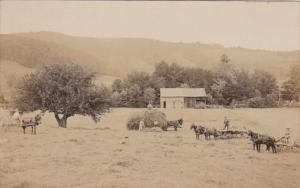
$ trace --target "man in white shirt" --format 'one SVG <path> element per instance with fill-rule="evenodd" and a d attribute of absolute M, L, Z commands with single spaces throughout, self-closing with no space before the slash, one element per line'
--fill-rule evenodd
<path fill-rule="evenodd" d="M 139 131 L 142 131 L 143 130 L 145 126 L 144 123 L 144 119 L 142 119 L 141 121 L 140 119 L 139 127 Z"/>

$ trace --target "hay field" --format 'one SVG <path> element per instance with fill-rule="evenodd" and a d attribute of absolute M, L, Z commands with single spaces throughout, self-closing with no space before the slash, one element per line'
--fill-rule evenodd
<path fill-rule="evenodd" d="M 300 141 L 300 109 L 236 109 L 172 110 L 164 111 L 169 119 L 176 119 L 182 117 L 184 121 L 183 128 L 176 132 L 172 130 L 163 133 L 158 129 L 150 130 L 142 132 L 126 130 L 126 122 L 130 114 L 145 109 L 114 109 L 111 113 L 106 115 L 99 124 L 95 124 L 89 118 L 78 116 L 69 119 L 67 129 L 58 128 L 52 114 L 46 114 L 35 136 L 28 134 L 24 135 L 19 127 L 0 131 L 0 171 L 0 188 L 142 188 L 172 188 L 254 188 L 299 188 L 300 182 L 300 153 L 285 152 L 274 154 L 265 152 L 263 147 L 262 152 L 258 153 L 252 150 L 252 146 L 247 139 L 215 140 L 207 141 L 203 140 L 197 141 L 193 133 L 189 128 L 191 122 L 199 122 L 206 126 L 223 127 L 223 119 L 226 115 L 231 121 L 231 126 L 248 128 L 275 136 L 283 135 L 287 127 L 292 128 L 292 137 L 296 140 Z"/>

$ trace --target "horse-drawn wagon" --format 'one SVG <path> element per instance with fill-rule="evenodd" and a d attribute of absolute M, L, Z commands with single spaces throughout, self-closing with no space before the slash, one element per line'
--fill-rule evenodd
<path fill-rule="evenodd" d="M 31 127 L 32 129 L 31 134 L 36 134 L 36 128 L 40 123 L 41 125 L 41 121 L 43 114 L 42 112 L 37 112 L 25 114 L 21 113 L 21 115 L 18 110 L 11 110 L 10 112 L 4 120 L 1 120 L 1 125 L 5 130 L 14 127 L 22 127 L 24 135 L 26 133 L 25 131 L 27 127 Z"/>
<path fill-rule="evenodd" d="M 23 129 L 23 133 L 25 134 L 26 132 L 25 131 L 27 127 L 31 127 L 31 134 L 36 134 L 36 128 L 41 122 L 41 116 L 42 115 L 38 114 L 33 117 L 27 117 L 22 119 L 21 126 Z"/>
<path fill-rule="evenodd" d="M 300 152 L 300 144 L 294 141 L 292 143 L 291 139 L 291 135 L 290 137 L 291 130 L 290 128 L 286 128 L 286 132 L 285 135 L 280 138 L 276 141 L 276 147 L 278 151 L 285 151 L 296 152 Z"/>

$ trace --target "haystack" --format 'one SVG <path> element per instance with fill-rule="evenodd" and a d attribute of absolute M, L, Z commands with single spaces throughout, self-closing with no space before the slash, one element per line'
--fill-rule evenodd
<path fill-rule="evenodd" d="M 147 110 L 141 113 L 138 113 L 132 114 L 127 123 L 127 128 L 130 130 L 138 130 L 139 128 L 139 124 L 142 119 L 144 120 L 144 123 L 146 128 L 150 128 L 155 127 L 154 122 L 154 121 L 158 121 L 158 125 L 155 125 L 159 127 L 165 126 L 167 122 L 166 115 L 158 110 L 153 109 L 151 110 Z"/>

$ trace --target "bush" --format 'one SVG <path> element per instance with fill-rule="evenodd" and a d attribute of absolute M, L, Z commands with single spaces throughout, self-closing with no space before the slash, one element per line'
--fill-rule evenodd
<path fill-rule="evenodd" d="M 144 121 L 145 127 L 150 128 L 154 127 L 155 126 L 154 123 L 155 120 L 158 121 L 158 126 L 161 127 L 166 125 L 167 121 L 166 116 L 164 113 L 154 109 L 155 110 L 146 110 L 145 112 L 138 114 L 133 114 L 129 119 L 127 123 L 127 128 L 130 130 L 138 130 L 139 128 L 139 124 L 142 119 L 144 119 Z"/>
<path fill-rule="evenodd" d="M 279 105 L 282 107 L 300 107 L 300 102 L 299 102 L 295 100 L 291 101 L 281 101 Z"/>
<path fill-rule="evenodd" d="M 265 98 L 265 102 L 264 100 L 265 107 L 277 107 L 278 105 L 278 98 L 276 94 L 268 94 Z"/>
<path fill-rule="evenodd" d="M 264 107 L 264 98 L 260 97 L 253 97 L 255 98 L 250 98 L 248 101 L 248 103 L 249 107 L 254 108 L 260 108 Z"/>
<path fill-rule="evenodd" d="M 268 108 L 277 107 L 278 105 L 278 100 L 277 100 L 278 98 L 276 94 L 268 94 L 265 98 L 259 97 L 250 98 L 248 101 L 248 106 L 254 108 Z"/>

